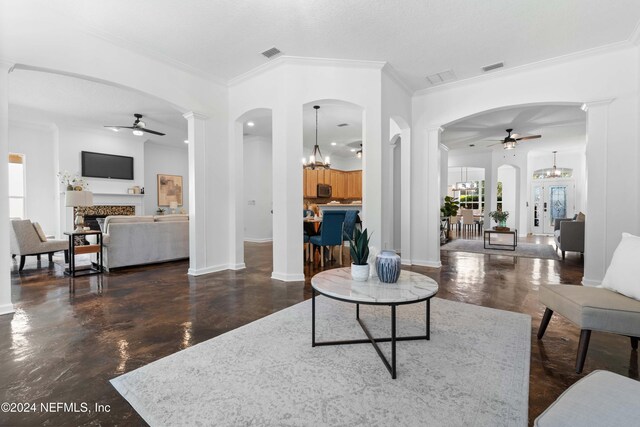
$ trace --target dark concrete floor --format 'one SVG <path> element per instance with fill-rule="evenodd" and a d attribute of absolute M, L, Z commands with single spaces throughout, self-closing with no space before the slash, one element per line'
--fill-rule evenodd
<path fill-rule="evenodd" d="M 12 290 L 16 313 L 0 317 L 0 381 L 1 401 L 18 403 L 71 402 L 109 405 L 109 412 L 73 413 L 0 413 L 0 425 L 144 425 L 144 422 L 108 382 L 112 378 L 302 301 L 311 297 L 309 282 L 287 283 L 271 280 L 271 244 L 248 244 L 246 250 L 247 270 L 235 272 L 227 271 L 194 278 L 186 275 L 187 262 L 179 262 L 125 269 L 101 276 L 74 279 L 75 292 L 70 292 L 70 279 L 64 276 L 60 265 L 30 260 L 21 274 L 14 263 Z M 536 341 L 535 335 L 543 310 L 536 300 L 539 284 L 552 283 L 579 284 L 582 276 L 582 262 L 577 254 L 568 254 L 566 262 L 559 261 L 463 253 L 442 252 L 442 269 L 414 267 L 410 270 L 426 273 L 441 283 L 438 297 L 489 307 L 525 313 L 532 315 L 530 397 L 530 422 L 570 385 L 594 369 L 605 369 L 638 379 L 637 352 L 631 351 L 628 338 L 600 333 L 593 333 L 584 373 L 575 375 L 574 366 L 579 330 L 557 315 L 553 317 L 543 342 Z M 309 277 L 319 271 L 319 267 L 306 264 L 304 273 Z M 546 238 L 530 238 L 526 241 L 548 242 Z"/>

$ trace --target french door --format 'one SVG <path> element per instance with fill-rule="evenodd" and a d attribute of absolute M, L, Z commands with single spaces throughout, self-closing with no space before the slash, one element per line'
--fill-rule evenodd
<path fill-rule="evenodd" d="M 541 180 L 536 180 L 532 183 L 531 196 L 532 201 L 531 206 L 532 232 L 535 234 L 553 234 L 555 219 L 572 217 L 575 213 L 575 184 L 573 179 L 545 179 Z"/>

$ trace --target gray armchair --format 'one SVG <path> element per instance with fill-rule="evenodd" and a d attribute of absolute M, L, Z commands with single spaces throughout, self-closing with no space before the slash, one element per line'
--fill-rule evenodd
<path fill-rule="evenodd" d="M 10 247 L 12 256 L 20 256 L 20 262 L 19 271 L 23 270 L 25 262 L 26 256 L 37 256 L 39 260 L 41 254 L 48 254 L 50 263 L 52 260 L 52 256 L 54 252 L 64 251 L 65 255 L 65 262 L 68 262 L 68 242 L 65 240 L 53 240 L 41 241 L 39 236 L 30 220 L 12 220 L 10 223 Z"/>
<path fill-rule="evenodd" d="M 567 218 L 562 218 L 560 219 L 555 219 L 554 230 L 554 237 L 556 245 L 556 250 L 561 250 L 563 261 L 565 258 L 565 251 L 571 251 L 578 252 L 582 255 L 584 253 L 585 231 L 585 221 L 577 221 Z"/>

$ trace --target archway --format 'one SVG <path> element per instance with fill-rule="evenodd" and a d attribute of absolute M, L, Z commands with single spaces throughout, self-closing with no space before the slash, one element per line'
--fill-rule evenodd
<path fill-rule="evenodd" d="M 303 162 L 308 165 L 303 167 L 303 198 L 301 207 L 313 211 L 320 219 L 327 210 L 356 210 L 363 221 L 366 217 L 366 203 L 363 190 L 367 176 L 365 170 L 367 145 L 363 130 L 365 117 L 363 108 L 353 103 L 334 99 L 322 99 L 305 103 L 302 107 L 303 121 Z M 310 236 L 321 232 L 315 223 L 305 220 L 304 227 L 305 233 Z M 310 163 L 310 158 L 313 154 L 315 162 L 329 160 L 329 169 L 314 167 Z M 307 264 L 306 274 L 312 274 L 313 264 Z M 314 151 L 316 141 L 323 159 Z M 343 264 L 348 259 L 347 251 L 343 251 Z M 311 262 L 317 262 L 318 254 L 312 257 Z M 316 136 L 316 112 L 318 118 Z"/>

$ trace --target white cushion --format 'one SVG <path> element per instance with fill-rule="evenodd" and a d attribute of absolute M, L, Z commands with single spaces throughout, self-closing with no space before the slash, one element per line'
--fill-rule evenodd
<path fill-rule="evenodd" d="M 606 288 L 640 301 L 640 261 L 640 237 L 627 233 L 622 233 L 622 239 L 615 251 L 610 265 L 602 282 L 601 287 Z"/>

